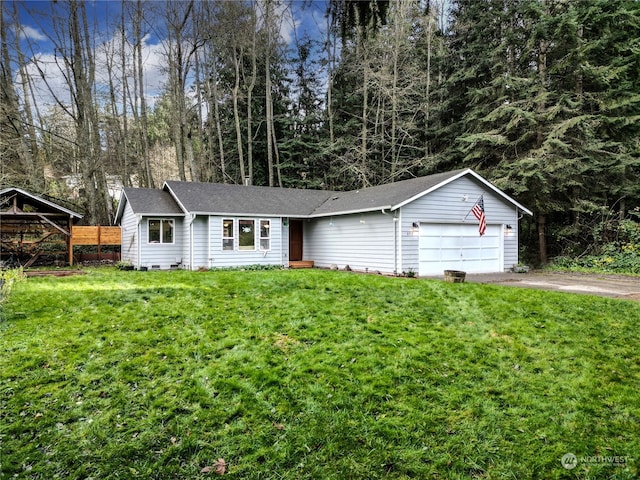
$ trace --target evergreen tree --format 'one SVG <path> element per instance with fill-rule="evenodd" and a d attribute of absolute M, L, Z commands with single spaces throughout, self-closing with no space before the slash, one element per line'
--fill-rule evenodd
<path fill-rule="evenodd" d="M 316 53 L 317 42 L 307 36 L 298 44 L 296 57 L 292 61 L 292 76 L 291 97 L 287 112 L 281 119 L 283 141 L 280 149 L 283 161 L 282 166 L 285 186 L 301 188 L 320 188 L 323 184 L 325 171 L 328 166 L 322 154 L 323 110 L 321 89 L 320 68 Z"/>
<path fill-rule="evenodd" d="M 585 226 L 593 224 L 584 217 L 632 192 L 637 183 L 627 177 L 637 171 L 638 85 L 638 60 L 628 45 L 638 28 L 638 3 L 601 1 L 567 2 L 532 0 L 524 1 L 457 1 L 449 39 L 450 57 L 444 89 L 449 96 L 440 118 L 442 139 L 451 146 L 444 148 L 440 158 L 446 167 L 467 166 L 479 169 L 535 211 L 539 238 L 539 258 L 544 263 L 547 258 L 547 232 L 550 224 L 555 234 L 552 253 L 559 253 L 558 247 L 585 239 Z M 592 181 L 608 177 L 612 183 Z"/>

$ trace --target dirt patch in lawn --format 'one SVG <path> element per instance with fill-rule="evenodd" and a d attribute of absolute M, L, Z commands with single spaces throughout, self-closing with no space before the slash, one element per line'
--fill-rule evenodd
<path fill-rule="evenodd" d="M 28 277 L 54 276 L 59 277 L 75 275 L 82 275 L 87 273 L 81 270 L 25 270 L 24 275 Z"/>

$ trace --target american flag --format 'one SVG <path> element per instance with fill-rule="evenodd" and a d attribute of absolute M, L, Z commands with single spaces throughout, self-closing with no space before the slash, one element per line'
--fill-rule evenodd
<path fill-rule="evenodd" d="M 484 206 L 483 196 L 482 194 L 474 206 L 471 211 L 478 220 L 479 222 L 479 232 L 480 236 L 484 235 L 486 228 L 486 222 Z"/>

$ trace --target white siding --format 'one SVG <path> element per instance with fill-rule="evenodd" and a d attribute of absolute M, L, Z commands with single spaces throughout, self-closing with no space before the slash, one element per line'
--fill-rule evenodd
<path fill-rule="evenodd" d="M 213 268 L 220 267 L 233 267 L 247 265 L 283 265 L 283 223 L 281 218 L 275 217 L 255 217 L 211 216 L 209 222 L 209 237 L 211 241 L 210 249 L 209 266 Z M 255 242 L 256 250 L 238 250 L 239 237 L 238 232 L 238 222 L 241 219 L 255 220 Z M 234 220 L 234 250 L 227 251 L 222 249 L 222 221 L 227 218 Z M 267 252 L 259 250 L 260 241 L 259 236 L 259 220 L 270 220 L 270 248 Z"/>
<path fill-rule="evenodd" d="M 192 250 L 191 254 L 192 258 L 191 265 L 191 269 L 205 268 L 209 267 L 209 216 L 197 216 L 192 223 L 191 229 L 193 237 L 192 238 Z"/>
<path fill-rule="evenodd" d="M 138 249 L 139 244 L 138 231 L 138 217 L 133 212 L 128 202 L 127 201 L 121 220 L 121 261 L 130 263 L 137 268 L 139 266 L 138 257 L 139 250 Z"/>
<path fill-rule="evenodd" d="M 470 211 L 479 197 L 484 194 L 485 215 L 488 225 L 498 225 L 503 233 L 505 225 L 510 225 L 512 229 L 509 236 L 504 237 L 504 245 L 502 270 L 508 270 L 518 262 L 518 213 L 516 207 L 487 190 L 485 186 L 475 181 L 470 176 L 464 176 L 402 207 L 400 215 L 401 260 L 400 270 L 408 270 L 419 271 L 419 236 L 415 234 L 412 228 L 412 223 L 460 223 L 477 225 L 478 221 Z"/>
<path fill-rule="evenodd" d="M 179 229 L 176 227 L 176 238 L 181 238 L 181 249 L 180 256 L 181 262 L 180 267 L 184 269 L 191 269 L 192 250 L 191 247 L 191 229 L 190 225 L 192 220 L 191 215 L 186 215 Z"/>
<path fill-rule="evenodd" d="M 393 239 L 394 225 L 393 214 L 376 213 L 358 214 L 323 218 L 304 222 L 303 254 L 305 259 L 314 261 L 315 266 L 328 268 L 334 265 L 341 269 L 348 265 L 352 270 L 388 273 L 394 273 L 394 244 Z"/>
<path fill-rule="evenodd" d="M 146 267 L 150 269 L 169 269 L 180 261 L 184 262 L 186 260 L 183 256 L 184 236 L 182 233 L 186 223 L 184 218 L 180 217 L 142 217 L 140 228 L 141 257 L 139 266 Z M 148 243 L 148 218 L 174 218 L 174 244 L 160 243 Z"/>

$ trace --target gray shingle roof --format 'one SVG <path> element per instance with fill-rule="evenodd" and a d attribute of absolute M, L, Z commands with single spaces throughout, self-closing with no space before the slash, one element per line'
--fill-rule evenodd
<path fill-rule="evenodd" d="M 463 171 L 464 170 L 437 174 L 354 191 L 344 192 L 251 186 L 171 181 L 165 182 L 165 188 L 172 192 L 186 211 L 193 213 L 220 214 L 272 215 L 283 216 L 319 216 L 352 212 L 368 211 L 391 208 L 441 183 Z"/>
<path fill-rule="evenodd" d="M 142 188 L 124 188 L 123 192 L 132 209 L 136 214 L 159 215 L 183 215 L 184 213 L 176 203 L 169 193 L 163 190 Z"/>
<path fill-rule="evenodd" d="M 271 215 L 278 216 L 307 216 L 312 214 L 314 209 L 328 198 L 332 193 L 328 191 L 252 186 L 244 186 L 238 185 L 169 181 L 164 184 L 174 195 L 186 211 L 194 213 L 223 214 Z"/>
<path fill-rule="evenodd" d="M 317 216 L 341 213 L 367 211 L 395 208 L 400 204 L 436 186 L 460 173 L 465 170 L 455 171 L 425 176 L 349 192 L 333 192 L 328 200 L 314 210 L 313 214 Z"/>
<path fill-rule="evenodd" d="M 469 169 L 461 169 L 348 192 L 233 185 L 227 184 L 169 181 L 165 182 L 163 190 L 126 188 L 123 193 L 136 214 L 157 215 L 178 215 L 186 213 L 221 215 L 257 215 L 291 217 L 315 217 L 389 209 L 395 209 L 445 183 L 468 173 L 525 212 L 532 213 L 510 198 Z M 122 201 L 118 211 L 117 219 L 122 216 Z"/>

